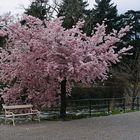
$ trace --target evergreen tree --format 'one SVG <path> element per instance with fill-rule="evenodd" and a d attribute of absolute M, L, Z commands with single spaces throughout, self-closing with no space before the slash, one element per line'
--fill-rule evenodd
<path fill-rule="evenodd" d="M 66 28 L 70 28 L 74 25 L 81 19 L 85 19 L 86 15 L 87 15 L 88 11 L 86 8 L 88 5 L 87 1 L 79 0 L 63 0 L 62 4 L 60 6 L 59 10 L 58 17 L 63 16 L 64 16 L 63 26 Z"/>
<path fill-rule="evenodd" d="M 47 6 L 48 0 L 34 0 L 33 2 L 32 0 L 31 6 L 30 4 L 29 8 L 25 9 L 25 14 L 33 16 L 38 18 L 42 20 L 45 19 L 49 18 L 48 17 L 47 13 L 48 14 L 49 7 L 48 9 Z"/>
<path fill-rule="evenodd" d="M 140 82 L 140 45 L 139 47 L 140 41 L 140 11 L 136 11 L 130 10 L 120 16 L 120 20 L 118 21 L 119 27 L 119 28 L 125 26 L 125 25 L 129 25 L 133 27 L 132 28 L 128 35 L 125 38 L 124 36 L 123 43 L 122 41 L 119 45 L 119 47 L 124 47 L 128 45 L 132 45 L 133 47 L 133 54 L 134 55 L 125 57 L 125 58 L 118 66 L 116 72 L 117 70 L 117 72 L 116 76 L 122 81 L 123 80 L 126 84 L 127 82 L 126 87 L 124 87 L 127 92 L 124 94 L 131 99 L 131 109 L 134 109 L 134 104 L 136 100 L 136 97 L 139 96 L 140 90 L 139 84 Z"/>
<path fill-rule="evenodd" d="M 124 14 L 124 18 L 123 19 L 124 23 L 122 24 L 127 25 L 125 24 L 130 25 L 132 25 L 132 28 L 130 33 L 128 34 L 128 38 L 127 42 L 131 45 L 133 45 L 136 49 L 137 47 L 140 48 L 140 47 L 138 47 L 140 43 L 140 11 L 136 11 L 130 10 L 128 11 Z"/>
<path fill-rule="evenodd" d="M 140 40 L 140 11 L 136 11 L 130 10 L 125 13 L 121 15 L 120 14 L 120 19 L 118 21 L 118 26 L 119 28 L 123 27 L 127 25 L 132 26 L 132 29 L 131 30 L 123 40 L 124 41 L 119 44 L 122 45 L 122 47 L 124 47 L 128 45 L 132 45 L 134 47 L 133 52 L 134 53 L 138 51 L 140 51 L 140 46 L 139 48 Z"/>
<path fill-rule="evenodd" d="M 111 3 L 111 0 L 96 0 L 96 5 L 95 3 L 94 7 L 91 12 L 86 21 L 86 30 L 87 34 L 91 35 L 89 34 L 91 34 L 94 27 L 94 25 L 95 27 L 97 23 L 100 23 L 101 25 L 102 21 L 106 20 L 105 21 L 105 23 L 107 26 L 107 33 L 110 33 L 113 28 L 116 28 L 117 14 L 117 10 L 116 5 L 113 4 L 115 3 Z"/>

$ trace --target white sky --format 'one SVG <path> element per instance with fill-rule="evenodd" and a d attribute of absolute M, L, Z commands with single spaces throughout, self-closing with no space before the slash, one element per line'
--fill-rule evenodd
<path fill-rule="evenodd" d="M 13 14 L 22 13 L 24 10 L 22 6 L 27 7 L 28 7 L 28 6 L 30 2 L 30 0 L 0 0 L 0 14 L 11 11 L 12 13 Z M 127 11 L 128 10 L 140 10 L 140 0 L 113 0 L 111 1 L 115 3 L 113 4 L 117 4 L 117 8 L 119 12 L 119 13 L 123 13 Z M 90 5 L 90 7 L 94 6 L 92 5 L 95 4 L 95 0 L 88 0 L 88 1 Z"/>

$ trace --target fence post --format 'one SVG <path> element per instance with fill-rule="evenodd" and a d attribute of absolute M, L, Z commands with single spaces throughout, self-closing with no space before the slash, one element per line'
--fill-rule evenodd
<path fill-rule="evenodd" d="M 110 113 L 110 99 L 108 99 L 107 102 L 108 114 Z"/>
<path fill-rule="evenodd" d="M 125 114 L 126 108 L 126 101 L 124 96 L 123 101 L 123 110 Z"/>
<path fill-rule="evenodd" d="M 91 100 L 89 100 L 89 115 L 91 118 L 91 108 L 92 110 L 91 105 Z"/>
<path fill-rule="evenodd" d="M 139 110 L 139 97 L 137 97 L 137 110 Z"/>

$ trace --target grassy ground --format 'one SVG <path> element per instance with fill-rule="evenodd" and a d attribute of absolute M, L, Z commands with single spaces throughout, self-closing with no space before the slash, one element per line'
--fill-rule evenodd
<path fill-rule="evenodd" d="M 86 118 L 95 117 L 106 116 L 120 114 L 124 113 L 123 110 L 115 109 L 113 110 L 112 111 L 108 113 L 109 112 L 96 112 L 89 114 L 90 113 L 85 113 L 77 115 L 73 114 L 67 114 L 67 118 L 66 116 L 65 121 L 73 120 Z M 53 115 L 55 116 L 52 116 L 48 118 L 44 118 L 41 120 L 53 121 L 57 121 L 61 120 L 58 115 Z M 137 110 L 133 110 L 128 109 L 124 112 L 126 113 L 139 111 Z"/>
<path fill-rule="evenodd" d="M 91 114 L 87 113 L 77 114 L 78 115 L 72 114 L 67 114 L 67 117 L 64 119 L 63 119 L 63 121 L 67 121 L 80 119 L 94 117 L 106 116 L 120 114 L 124 113 L 123 110 L 116 109 L 112 110 L 112 111 L 108 113 L 109 112 L 94 112 L 94 113 L 92 112 Z M 58 121 L 62 120 L 62 118 L 61 120 L 58 114 L 55 114 L 49 117 L 43 117 L 42 116 L 41 121 Z M 21 122 L 22 124 L 25 123 L 33 123 L 37 121 L 32 121 L 25 118 L 20 119 L 18 120 L 17 118 L 17 122 L 20 124 Z M 126 113 L 139 111 L 137 110 L 133 110 L 128 109 L 124 112 Z M 0 124 L 4 124 L 4 118 L 2 117 L 0 117 Z M 10 120 L 9 123 L 11 124 Z"/>

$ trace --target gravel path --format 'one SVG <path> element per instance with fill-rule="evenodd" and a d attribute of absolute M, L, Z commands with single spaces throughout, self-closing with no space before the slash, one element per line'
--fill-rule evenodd
<path fill-rule="evenodd" d="M 0 128 L 0 140 L 140 140 L 140 112 L 135 112 L 133 113 L 129 113 L 111 116 L 101 117 L 77 120 L 62 122 L 63 121 L 59 121 L 53 122 L 55 121 L 49 121 L 38 123 L 31 124 L 29 123 L 20 125 L 16 125 L 15 127 L 11 125 L 1 125 Z"/>

